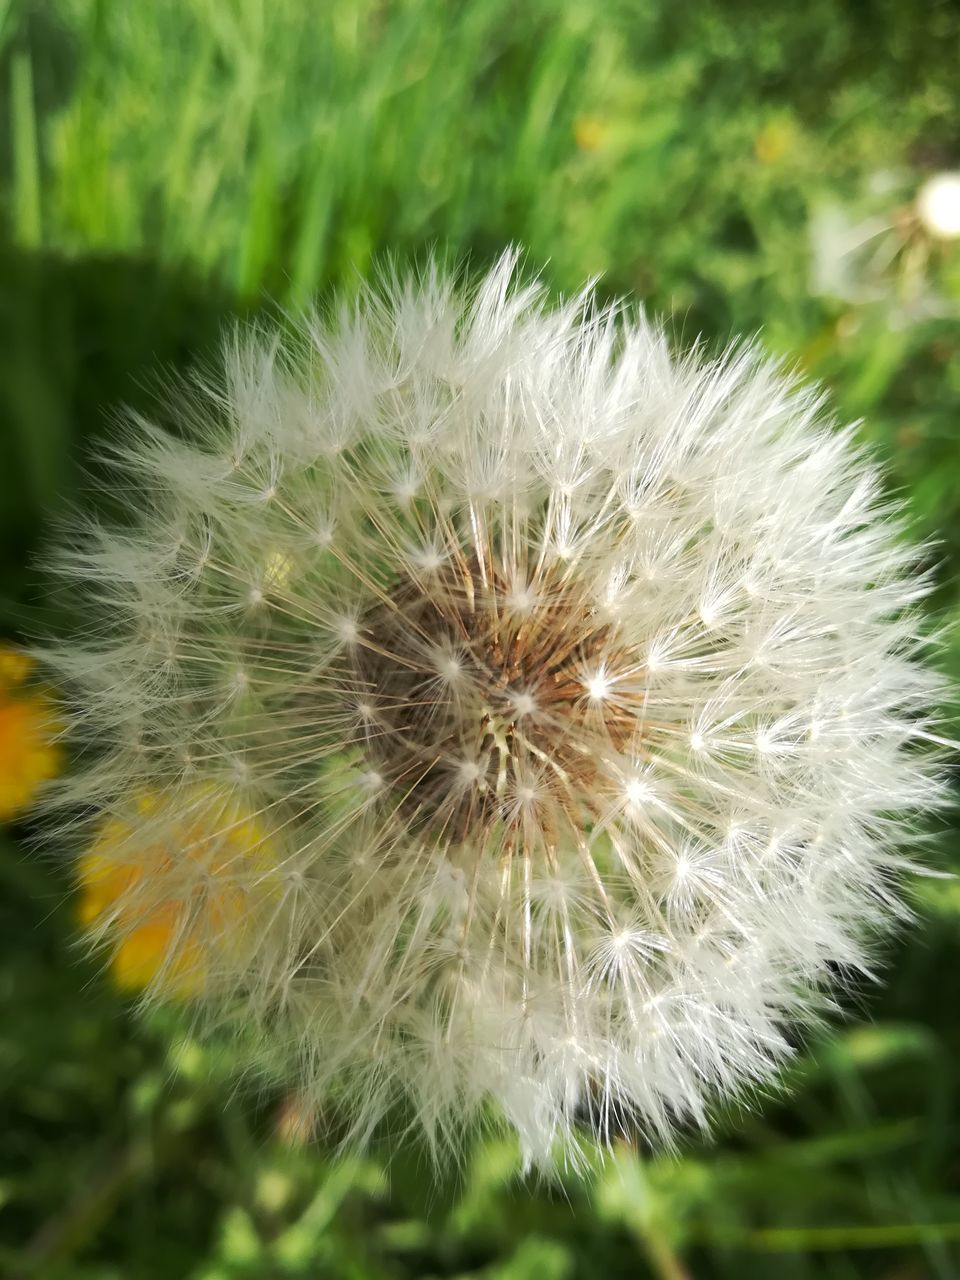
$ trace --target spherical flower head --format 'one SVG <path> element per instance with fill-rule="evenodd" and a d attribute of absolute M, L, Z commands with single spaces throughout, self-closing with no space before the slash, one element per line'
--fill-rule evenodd
<path fill-rule="evenodd" d="M 28 656 L 11 646 L 0 643 L 0 823 L 14 819 L 30 805 L 41 786 L 56 775 L 61 765 L 61 755 L 58 740 L 61 729 L 53 702 L 47 695 L 28 683 L 35 664 Z"/>
<path fill-rule="evenodd" d="M 89 744 L 88 766 L 63 786 L 62 811 L 95 815 L 80 868 L 84 916 L 128 983 L 195 999 L 215 1024 L 241 1029 L 255 1059 L 287 1074 L 299 1098 L 341 1108 L 358 1141 L 402 1098 L 438 1151 L 481 1117 L 513 1126 L 531 1162 L 575 1154 L 584 1120 L 605 1138 L 624 1126 L 667 1141 L 680 1121 L 702 1121 L 708 1101 L 766 1077 L 789 1050 L 789 1024 L 815 1014 L 827 976 L 864 966 L 872 934 L 896 912 L 900 846 L 914 816 L 942 796 L 928 716 L 942 690 L 923 665 L 915 607 L 926 586 L 872 467 L 850 435 L 824 418 L 820 398 L 744 347 L 716 359 L 673 357 L 655 327 L 584 295 L 550 310 L 539 287 L 517 285 L 510 254 L 472 291 L 431 269 L 418 279 L 389 281 L 286 337 L 248 329 L 227 342 L 222 371 L 197 375 L 172 395 L 176 432 L 136 419 L 113 452 L 133 509 L 126 528 L 87 528 L 60 562 L 100 611 L 89 634 L 49 653 L 72 695 L 76 736 Z"/>

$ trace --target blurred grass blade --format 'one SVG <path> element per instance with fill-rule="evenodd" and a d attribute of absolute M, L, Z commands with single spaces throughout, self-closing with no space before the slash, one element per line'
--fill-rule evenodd
<path fill-rule="evenodd" d="M 12 197 L 14 238 L 25 247 L 39 247 L 42 241 L 38 142 L 32 65 L 29 51 L 21 49 L 13 53 L 10 76 L 10 107 L 11 149 L 13 165 L 13 188 Z"/>

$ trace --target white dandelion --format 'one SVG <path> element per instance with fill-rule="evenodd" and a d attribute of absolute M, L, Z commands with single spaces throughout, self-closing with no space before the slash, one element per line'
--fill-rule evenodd
<path fill-rule="evenodd" d="M 248 329 L 226 345 L 223 372 L 194 379 L 174 397 L 177 432 L 133 420 L 111 453 L 132 516 L 123 528 L 82 527 L 59 568 L 85 591 L 89 631 L 46 652 L 72 699 L 74 733 L 86 760 L 54 796 L 81 856 L 82 917 L 122 980 L 154 996 L 190 999 L 215 1026 L 241 1028 L 253 1060 L 286 1072 L 304 1099 L 341 1111 L 359 1141 L 402 1099 L 438 1151 L 479 1118 L 514 1127 L 528 1162 L 575 1156 L 585 1120 L 606 1139 L 622 1125 L 667 1142 L 681 1122 L 703 1122 L 709 1101 L 768 1076 L 790 1049 L 790 1025 L 817 1012 L 829 977 L 866 967 L 873 934 L 897 912 L 903 845 L 918 815 L 942 799 L 930 715 L 943 691 L 918 660 L 924 647 L 914 609 L 928 586 L 869 459 L 823 415 L 822 399 L 744 347 L 717 359 L 673 357 L 657 329 L 585 294 L 551 310 L 539 285 L 517 285 L 510 254 L 472 291 L 432 270 L 416 281 L 390 282 L 285 339 Z"/>

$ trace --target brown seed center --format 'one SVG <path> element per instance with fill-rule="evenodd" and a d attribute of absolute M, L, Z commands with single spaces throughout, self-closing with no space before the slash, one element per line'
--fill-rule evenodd
<path fill-rule="evenodd" d="M 516 589 L 517 575 L 464 562 L 417 582 L 407 578 L 362 619 L 354 660 L 358 697 L 363 702 L 366 751 L 405 817 L 456 843 L 494 824 L 516 827 L 529 824 L 547 834 L 561 812 L 576 821 L 596 803 L 597 773 L 603 751 L 621 751 L 634 731 L 636 718 L 625 700 L 599 700 L 589 692 L 597 673 L 626 663 L 614 626 L 600 617 L 582 587 L 565 579 L 561 570 L 541 572 L 534 588 Z"/>

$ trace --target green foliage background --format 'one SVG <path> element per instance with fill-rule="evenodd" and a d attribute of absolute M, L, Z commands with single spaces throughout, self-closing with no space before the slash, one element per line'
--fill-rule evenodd
<path fill-rule="evenodd" d="M 830 387 L 841 414 L 862 419 L 923 534 L 940 539 L 938 617 L 960 620 L 960 242 L 936 243 L 919 225 L 912 200 L 929 173 L 960 166 L 960 8 L 955 0 L 808 0 L 802 7 L 751 0 L 133 0 L 0 0 L 0 633 L 15 638 L 52 614 L 33 555 L 81 484 L 84 441 L 103 431 L 117 402 L 149 404 L 152 371 L 211 351 L 225 316 L 259 307 L 294 306 L 356 278 L 387 252 L 414 261 L 434 247 L 482 268 L 506 242 L 520 241 L 557 292 L 602 272 L 602 291 L 640 296 L 686 342 L 751 333 Z M 0 834 L 0 1273 L 49 1280 L 483 1277 L 492 1280 L 869 1277 L 899 1280 L 960 1276 L 960 888 L 948 879 L 917 884 L 918 924 L 890 947 L 882 987 L 850 995 L 847 1018 L 802 1050 L 786 1081 L 748 1113 L 719 1114 L 714 1144 L 687 1137 L 678 1158 L 619 1149 L 589 1177 L 547 1186 L 520 1180 L 509 1145 L 476 1147 L 461 1178 L 436 1184 L 415 1151 L 380 1148 L 363 1160 L 341 1161 L 278 1137 L 289 1099 L 235 1093 L 230 1071 L 163 1018 L 141 1023 L 73 948 L 67 877 L 30 854 L 28 825 Z M 957 860 L 957 826 L 916 835 L 940 866 Z M 944 643 L 943 664 L 960 676 L 960 630 Z M 850 228 L 869 236 L 860 251 L 841 253 Z"/>

